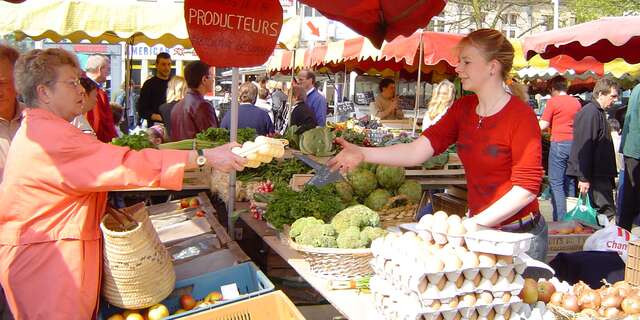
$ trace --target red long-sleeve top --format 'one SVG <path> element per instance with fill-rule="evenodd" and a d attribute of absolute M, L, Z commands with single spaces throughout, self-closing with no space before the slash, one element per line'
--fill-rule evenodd
<path fill-rule="evenodd" d="M 101 88 L 97 88 L 97 106 L 88 112 L 87 119 L 94 130 L 98 139 L 99 140 L 106 143 L 110 143 L 113 138 L 117 137 L 117 133 L 115 128 L 115 124 L 108 97 L 105 91 Z"/>
<path fill-rule="evenodd" d="M 478 104 L 477 95 L 469 95 L 456 101 L 439 122 L 424 131 L 422 135 L 430 140 L 436 155 L 447 149 L 451 144 L 456 143 L 459 156 L 465 169 L 468 192 L 468 205 L 471 215 L 477 215 L 503 196 L 514 186 L 519 186 L 537 195 L 539 191 L 543 175 L 543 169 L 541 163 L 541 134 L 536 116 L 530 107 L 517 97 L 512 97 L 504 108 L 494 115 L 480 119 L 475 110 Z M 501 225 L 508 224 L 539 210 L 538 201 L 534 200 L 512 217 L 501 223 Z"/>

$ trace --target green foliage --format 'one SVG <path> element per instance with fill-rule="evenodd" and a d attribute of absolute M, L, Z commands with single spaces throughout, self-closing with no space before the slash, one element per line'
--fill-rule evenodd
<path fill-rule="evenodd" d="M 249 181 L 259 181 L 270 180 L 276 187 L 288 185 L 290 180 L 294 174 L 308 173 L 311 169 L 302 162 L 293 158 L 291 159 L 286 159 L 278 161 L 273 161 L 269 163 L 263 164 L 257 168 L 246 168 L 242 171 L 237 173 L 237 177 L 238 181 L 248 182 Z"/>
<path fill-rule="evenodd" d="M 113 138 L 111 143 L 115 145 L 121 146 L 128 147 L 134 150 L 139 150 L 147 148 L 154 148 L 154 145 L 150 142 L 149 137 L 147 133 L 143 131 L 136 134 L 128 135 L 124 135 L 121 137 Z"/>
<path fill-rule="evenodd" d="M 295 125 L 292 125 L 287 128 L 283 137 L 284 139 L 288 140 L 290 148 L 297 149 L 299 150 L 299 145 L 300 135 L 297 134 L 299 127 Z"/>
<path fill-rule="evenodd" d="M 608 16 L 621 16 L 625 14 L 629 14 L 635 12 L 636 14 L 640 13 L 640 1 L 634 0 L 618 0 L 614 1 L 610 0 L 569 0 L 566 4 L 576 16 L 576 22 L 579 23 L 585 22 Z"/>
<path fill-rule="evenodd" d="M 298 192 L 294 191 L 287 187 L 277 187 L 273 194 L 273 200 L 268 204 L 265 217 L 275 228 L 282 229 L 283 224 L 290 224 L 302 217 L 314 217 L 324 221 L 328 221 L 345 207 L 338 195 L 336 195 L 335 188 L 331 185 L 320 187 L 306 185 L 302 191 Z"/>
<path fill-rule="evenodd" d="M 209 128 L 197 134 L 196 135 L 196 139 L 203 140 L 211 141 L 217 146 L 219 146 L 230 142 L 230 134 L 229 130 L 222 128 Z M 256 139 L 257 134 L 255 129 L 251 128 L 240 128 L 237 132 L 237 142 L 241 144 L 247 141 L 252 141 Z"/>

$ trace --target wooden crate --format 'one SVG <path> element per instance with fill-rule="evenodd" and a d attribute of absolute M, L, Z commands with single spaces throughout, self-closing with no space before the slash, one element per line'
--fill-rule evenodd
<path fill-rule="evenodd" d="M 468 208 L 466 200 L 458 198 L 450 194 L 442 193 L 434 194 L 431 200 L 432 202 L 434 212 L 443 211 L 450 215 L 453 214 L 463 217 L 466 215 Z"/>
<path fill-rule="evenodd" d="M 562 252 L 571 252 L 582 251 L 585 242 L 588 237 L 593 234 L 570 234 L 566 235 L 556 234 L 550 234 L 548 240 L 548 253 L 555 252 L 557 253 Z"/>
<path fill-rule="evenodd" d="M 405 174 L 407 177 L 415 180 L 422 184 L 431 186 L 436 185 L 442 186 L 457 185 L 466 185 L 465 172 L 460 159 L 457 153 L 450 153 L 448 161 L 442 169 L 425 169 L 417 167 L 406 169 Z"/>
<path fill-rule="evenodd" d="M 304 185 L 312 178 L 313 178 L 314 174 L 294 174 L 290 180 L 290 188 L 295 191 L 301 191 L 304 189 Z"/>
<path fill-rule="evenodd" d="M 635 241 L 631 241 L 628 243 L 627 250 L 628 257 L 627 259 L 625 271 L 625 280 L 631 284 L 631 285 L 638 286 L 640 285 L 640 239 Z"/>

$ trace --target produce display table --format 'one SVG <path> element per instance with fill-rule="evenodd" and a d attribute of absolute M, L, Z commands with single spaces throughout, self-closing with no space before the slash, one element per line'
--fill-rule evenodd
<path fill-rule="evenodd" d="M 267 245 L 287 262 L 303 278 L 328 301 L 343 315 L 349 319 L 380 319 L 375 310 L 373 298 L 371 294 L 360 293 L 356 290 L 332 290 L 329 286 L 329 281 L 317 276 L 310 271 L 309 265 L 298 251 L 294 250 L 285 243 L 283 243 L 274 230 L 267 226 L 266 222 L 257 220 L 252 217 L 250 213 L 242 213 L 239 218 L 250 227 Z"/>

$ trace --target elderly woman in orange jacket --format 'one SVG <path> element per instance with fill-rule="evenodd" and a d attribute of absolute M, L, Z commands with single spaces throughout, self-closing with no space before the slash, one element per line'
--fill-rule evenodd
<path fill-rule="evenodd" d="M 91 319 L 95 314 L 100 290 L 101 250 L 99 224 L 106 207 L 107 192 L 111 190 L 148 186 L 181 190 L 184 170 L 206 163 L 223 171 L 240 170 L 245 160 L 231 153 L 232 144 L 206 150 L 199 155 L 194 151 L 151 150 L 133 151 L 128 148 L 102 143 L 71 125 L 70 121 L 80 113 L 83 101 L 83 89 L 79 83 L 80 68 L 75 55 L 61 49 L 47 49 L 28 52 L 19 59 L 15 68 L 16 86 L 28 108 L 8 154 L 3 183 L 0 188 L 0 282 L 5 291 L 9 305 L 16 319 Z"/>

